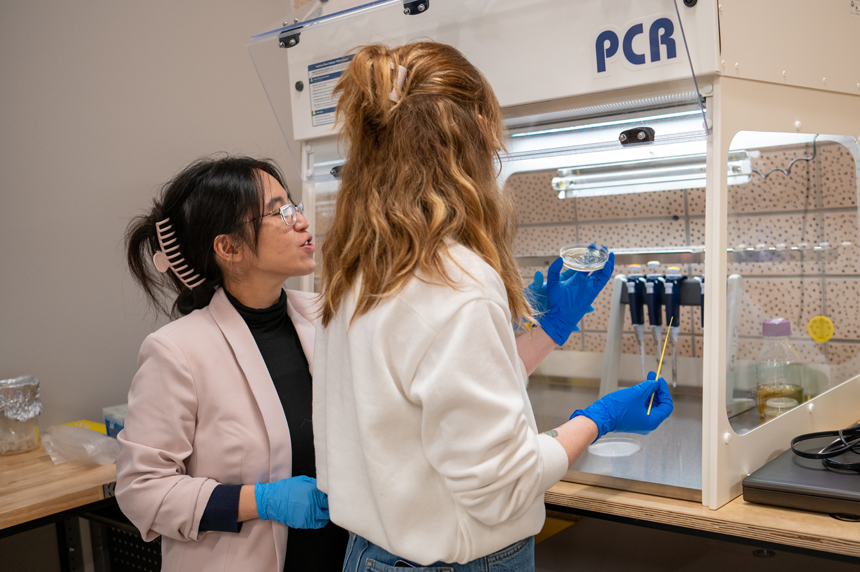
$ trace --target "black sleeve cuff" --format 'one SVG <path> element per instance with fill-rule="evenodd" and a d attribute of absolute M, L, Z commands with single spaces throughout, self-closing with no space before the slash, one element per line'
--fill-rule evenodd
<path fill-rule="evenodd" d="M 213 491 L 208 502 L 200 521 L 199 528 L 200 533 L 211 531 L 216 532 L 227 532 L 238 533 L 241 529 L 241 525 L 238 521 L 239 498 L 242 485 L 218 485 Z"/>

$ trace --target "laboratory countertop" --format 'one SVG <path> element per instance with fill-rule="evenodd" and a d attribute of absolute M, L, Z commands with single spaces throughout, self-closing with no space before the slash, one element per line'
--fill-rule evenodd
<path fill-rule="evenodd" d="M 836 520 L 828 515 L 748 503 L 739 497 L 717 510 L 712 510 L 700 503 L 560 481 L 545 494 L 545 502 L 549 508 L 558 507 L 609 515 L 626 519 L 636 520 L 753 540 L 860 558 L 860 522 L 848 522 Z"/>
<path fill-rule="evenodd" d="M 560 481 L 545 494 L 545 502 L 551 507 L 561 507 L 707 532 L 851 556 L 860 558 L 860 524 L 838 521 L 826 515 L 746 503 L 741 496 L 715 512 L 699 503 Z M 104 486 L 114 482 L 116 476 L 115 465 L 101 466 L 82 461 L 54 465 L 42 446 L 31 452 L 9 456 L 0 456 L 0 530 L 87 505 L 105 499 Z"/>
<path fill-rule="evenodd" d="M 116 470 L 113 464 L 102 466 L 83 461 L 77 461 L 55 465 L 42 445 L 30 452 L 7 456 L 0 456 L 0 530 L 66 511 L 104 499 L 104 485 L 115 482 Z"/>

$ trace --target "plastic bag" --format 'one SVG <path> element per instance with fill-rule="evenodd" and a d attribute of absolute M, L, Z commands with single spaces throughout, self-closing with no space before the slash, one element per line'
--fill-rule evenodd
<path fill-rule="evenodd" d="M 117 440 L 88 429 L 71 426 L 55 426 L 48 429 L 42 440 L 46 450 L 56 465 L 69 461 L 78 460 L 85 460 L 102 465 L 115 463 L 121 446 Z"/>

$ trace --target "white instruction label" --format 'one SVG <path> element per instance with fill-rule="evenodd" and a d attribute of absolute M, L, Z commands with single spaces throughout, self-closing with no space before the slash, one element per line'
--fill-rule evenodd
<path fill-rule="evenodd" d="M 860 17 L 860 0 L 849 0 L 850 12 L 853 16 Z"/>
<path fill-rule="evenodd" d="M 338 80 L 353 58 L 353 55 L 329 60 L 308 66 L 308 71 L 312 125 L 315 127 L 334 123 L 336 106 L 338 98 L 334 96 L 333 90 Z"/>

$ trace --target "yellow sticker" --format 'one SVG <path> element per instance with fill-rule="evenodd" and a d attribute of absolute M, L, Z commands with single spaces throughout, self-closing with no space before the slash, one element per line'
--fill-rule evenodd
<path fill-rule="evenodd" d="M 827 342 L 833 337 L 835 330 L 833 322 L 825 316 L 816 316 L 811 319 L 808 324 L 808 333 L 813 340 L 817 342 Z"/>

